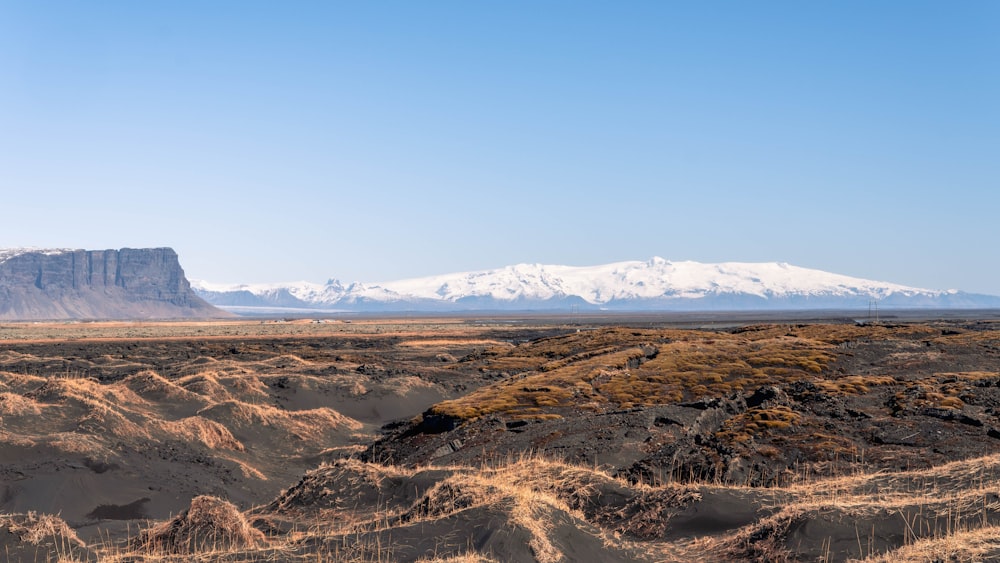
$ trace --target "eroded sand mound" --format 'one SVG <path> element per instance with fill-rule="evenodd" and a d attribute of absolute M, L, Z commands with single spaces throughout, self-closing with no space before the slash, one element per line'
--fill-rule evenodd
<path fill-rule="evenodd" d="M 226 560 L 233 561 L 603 561 L 994 560 L 1000 556 L 1000 439 L 1000 372 L 995 371 L 1000 332 L 989 328 L 775 325 L 716 332 L 642 329 L 565 330 L 560 337 L 469 340 L 369 334 L 331 340 L 203 339 L 11 345 L 0 353 L 0 460 L 0 509 L 13 514 L 58 513 L 90 546 L 55 542 L 59 532 L 43 532 L 35 545 L 26 521 L 0 531 L 20 560 L 87 559 L 122 561 Z"/>
<path fill-rule="evenodd" d="M 192 499 L 190 508 L 173 519 L 143 531 L 132 546 L 137 552 L 181 554 L 202 554 L 257 547 L 265 542 L 264 534 L 251 526 L 236 506 L 227 501 L 209 496 L 200 496 Z"/>
<path fill-rule="evenodd" d="M 188 508 L 192 498 L 207 494 L 224 498 L 241 508 L 267 503 L 310 468 L 357 452 L 373 439 L 379 427 L 388 421 L 411 418 L 435 403 L 482 381 L 478 373 L 464 374 L 461 365 L 425 364 L 425 354 L 443 351 L 459 357 L 468 353 L 473 345 L 436 336 L 430 349 L 396 346 L 397 336 L 375 336 L 376 327 L 346 326 L 357 334 L 342 334 L 344 326 L 255 322 L 227 324 L 178 324 L 25 325 L 0 328 L 0 512 L 59 514 L 86 542 L 118 542 L 145 519 L 161 520 Z M 408 340 L 420 339 L 420 326 Z"/>
<path fill-rule="evenodd" d="M 348 560 L 368 560 L 381 557 L 396 561 L 411 561 L 433 557 L 490 557 L 503 561 L 538 561 L 547 562 L 585 560 L 619 561 L 643 560 L 648 554 L 635 541 L 621 541 L 616 530 L 645 513 L 655 512 L 661 521 L 697 498 L 697 493 L 684 487 L 634 487 L 599 471 L 535 458 L 514 461 L 490 468 L 446 467 L 409 470 L 351 460 L 339 461 L 308 473 L 302 480 L 255 514 L 282 527 L 281 523 L 314 521 L 318 533 L 299 541 L 305 549 L 336 553 Z"/>
<path fill-rule="evenodd" d="M 704 484 L 650 486 L 623 481 L 601 471 L 538 458 L 520 459 L 490 467 L 452 466 L 412 470 L 345 459 L 313 470 L 267 506 L 241 512 L 232 502 L 200 495 L 177 517 L 150 526 L 126 544 L 102 544 L 85 549 L 60 519 L 30 515 L 7 521 L 7 543 L 23 553 L 41 553 L 50 558 L 60 549 L 119 561 L 158 560 L 163 557 L 194 557 L 232 561 L 497 561 L 554 563 L 564 561 L 875 561 L 992 560 L 1000 554 L 1000 490 L 996 484 L 1000 455 L 949 464 L 932 470 L 875 473 L 808 481 L 785 487 L 757 488 Z"/>
<path fill-rule="evenodd" d="M 297 540 L 302 549 L 342 554 L 346 560 L 370 560 L 380 557 L 409 562 L 433 555 L 444 558 L 473 554 L 508 561 L 634 560 L 639 561 L 784 561 L 817 560 L 928 561 L 938 557 L 985 561 L 1000 553 L 1000 543 L 988 536 L 1000 526 L 1000 455 L 953 463 L 929 470 L 872 473 L 813 480 L 784 487 L 756 488 L 701 483 L 650 486 L 626 481 L 596 469 L 529 457 L 489 467 L 450 466 L 410 469 L 346 460 L 315 469 L 255 515 L 282 529 L 292 522 L 317 522 L 314 535 Z"/>

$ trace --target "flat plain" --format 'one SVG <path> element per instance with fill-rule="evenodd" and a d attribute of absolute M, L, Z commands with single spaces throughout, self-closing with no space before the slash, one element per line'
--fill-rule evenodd
<path fill-rule="evenodd" d="M 678 561 L 682 560 L 839 561 L 989 560 L 1000 554 L 1000 326 L 993 318 L 909 318 L 859 324 L 850 319 L 632 316 L 574 317 L 378 318 L 139 323 L 13 323 L 0 325 L 0 555 L 11 561 Z"/>

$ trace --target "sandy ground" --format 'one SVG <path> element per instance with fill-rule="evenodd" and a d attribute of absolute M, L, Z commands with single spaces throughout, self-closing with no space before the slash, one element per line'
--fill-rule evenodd
<path fill-rule="evenodd" d="M 0 325 L 0 543 L 10 560 L 189 558 L 236 560 L 649 561 L 679 560 L 826 560 L 947 557 L 988 559 L 1000 549 L 988 539 L 999 515 L 1000 339 L 993 321 L 953 320 L 876 326 L 787 324 L 687 332 L 678 325 L 706 320 L 639 317 L 627 320 L 563 318 L 324 319 L 154 323 L 29 323 Z"/>

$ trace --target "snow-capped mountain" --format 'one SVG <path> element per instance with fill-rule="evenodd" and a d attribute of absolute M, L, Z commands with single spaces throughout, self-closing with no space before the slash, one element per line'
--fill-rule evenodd
<path fill-rule="evenodd" d="M 307 282 L 276 284 L 220 285 L 195 280 L 191 285 L 202 298 L 219 307 L 268 307 L 363 311 L 439 311 L 597 309 L 610 310 L 714 310 L 866 308 L 873 298 L 882 307 L 911 308 L 1000 308 L 1000 297 L 916 288 L 890 283 L 867 280 L 781 263 L 745 263 L 735 262 L 708 264 L 690 261 L 674 262 L 655 257 L 647 261 L 630 261 L 588 267 L 530 264 L 521 264 L 490 270 L 457 273 L 379 283 L 353 283 L 346 286 L 334 279 L 324 285 Z"/>
<path fill-rule="evenodd" d="M 71 252 L 76 249 L 47 249 L 31 247 L 23 247 L 21 248 L 0 248 L 0 263 L 2 263 L 22 255 L 29 254 L 35 254 L 47 256 L 54 256 Z"/>

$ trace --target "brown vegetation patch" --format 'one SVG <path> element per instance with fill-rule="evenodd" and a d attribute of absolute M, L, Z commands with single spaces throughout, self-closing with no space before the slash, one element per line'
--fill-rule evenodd
<path fill-rule="evenodd" d="M 168 401 L 173 402 L 196 402 L 201 400 L 199 394 L 186 389 L 174 382 L 170 381 L 153 371 L 147 370 L 127 377 L 123 380 L 123 384 L 140 396 L 148 400 L 158 402 Z"/>
<path fill-rule="evenodd" d="M 745 412 L 728 419 L 716 436 L 726 442 L 744 442 L 752 437 L 771 432 L 786 430 L 801 421 L 802 415 L 795 412 L 788 406 L 781 405 L 767 408 L 752 408 Z"/>
<path fill-rule="evenodd" d="M 226 401 L 200 411 L 199 416 L 215 421 L 232 428 L 243 429 L 268 428 L 278 430 L 294 440 L 302 442 L 316 442 L 331 430 L 342 428 L 357 430 L 362 429 L 362 424 L 329 408 L 322 408 L 299 411 L 288 411 L 269 405 L 243 403 L 236 401 Z"/>
<path fill-rule="evenodd" d="M 264 534 L 252 526 L 234 504 L 227 501 L 209 496 L 200 496 L 193 499 L 189 508 L 173 519 L 143 531 L 131 546 L 139 552 L 177 554 L 195 554 L 224 553 L 235 548 L 253 548 L 261 546 L 265 541 Z"/>
<path fill-rule="evenodd" d="M 84 542 L 80 540 L 75 531 L 63 520 L 57 516 L 32 512 L 22 515 L 0 514 L 0 526 L 19 537 L 21 541 L 36 546 L 49 542 L 61 545 L 83 546 Z"/>
<path fill-rule="evenodd" d="M 177 440 L 197 442 L 212 450 L 225 450 L 244 451 L 245 447 L 240 441 L 236 439 L 226 427 L 215 421 L 199 416 L 194 416 L 175 421 L 163 421 L 162 428 Z"/>
<path fill-rule="evenodd" d="M 5 392 L 0 394 L 0 416 L 35 416 L 40 415 L 43 405 L 32 399 L 15 393 Z"/>
<path fill-rule="evenodd" d="M 493 413 L 517 415 L 534 414 L 527 409 L 554 407 L 573 407 L 597 410 L 659 405 L 705 397 L 718 397 L 768 384 L 787 383 L 816 377 L 835 359 L 834 344 L 823 340 L 787 334 L 787 330 L 771 329 L 732 333 L 699 331 L 603 329 L 544 339 L 507 350 L 491 350 L 496 355 L 483 359 L 484 368 L 528 372 L 479 390 L 463 398 L 438 404 L 431 413 L 465 420 Z"/>
<path fill-rule="evenodd" d="M 862 395 L 868 393 L 873 387 L 897 384 L 896 379 L 890 376 L 868 375 L 850 375 L 829 379 L 820 379 L 815 382 L 815 385 L 827 393 L 840 396 L 849 395 Z"/>
<path fill-rule="evenodd" d="M 246 324 L 187 326 L 183 330 L 205 330 L 209 336 L 19 344 L 5 341 L 0 354 L 0 446 L 7 455 L 1 492 L 12 506 L 51 498 L 52 483 L 82 483 L 88 491 L 59 488 L 65 498 L 102 495 L 62 514 L 70 522 L 87 522 L 86 514 L 139 516 L 136 503 L 160 520 L 206 492 L 260 505 L 308 470 L 303 481 L 247 517 L 236 510 L 191 534 L 198 511 L 148 529 L 127 548 L 111 539 L 90 556 L 105 560 L 503 560 L 695 561 L 700 560 L 919 560 L 925 557 L 990 560 L 1000 554 L 994 534 L 1000 517 L 999 456 L 945 463 L 1000 451 L 1000 337 L 987 325 L 760 325 L 732 330 L 664 330 L 642 320 L 642 328 L 572 325 L 538 330 L 461 327 L 435 331 L 413 323 L 331 323 L 294 339 L 267 338 L 264 331 L 314 330 L 313 324 L 261 323 L 257 333 Z M 217 530 L 249 523 L 266 532 L 247 541 L 219 539 Z M 8 559 L 57 558 L 66 553 L 43 547 Z M 403 463 L 396 467 L 339 458 L 349 455 Z M 377 444 L 364 432 L 390 421 Z M 411 419 L 440 397 L 448 397 L 423 418 Z M 148 330 L 124 324 L 97 330 Z"/>
<path fill-rule="evenodd" d="M 431 348 L 466 347 L 470 346 L 479 347 L 495 347 L 499 348 L 508 347 L 512 347 L 513 345 L 491 340 L 461 338 L 443 339 L 427 338 L 416 340 L 405 340 L 398 343 L 397 346 L 417 348 Z"/>

